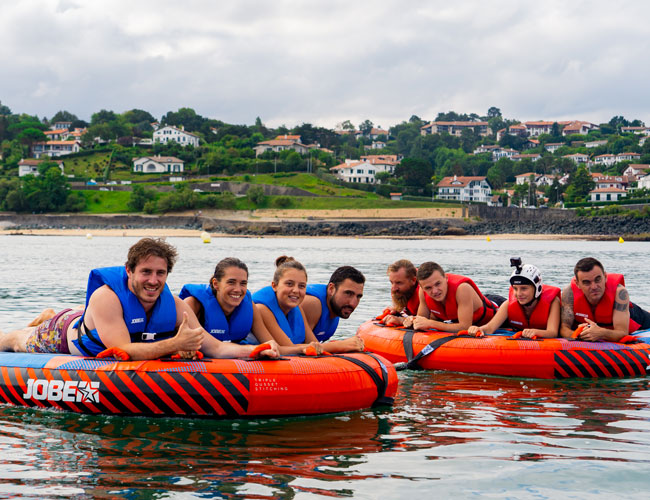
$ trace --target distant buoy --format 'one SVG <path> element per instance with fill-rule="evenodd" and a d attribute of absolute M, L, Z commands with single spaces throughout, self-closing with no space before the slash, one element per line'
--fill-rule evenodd
<path fill-rule="evenodd" d="M 487 243 L 488 242 L 492 241 L 491 240 L 491 239 L 488 235 L 486 238 Z"/>
<path fill-rule="evenodd" d="M 201 238 L 204 244 L 205 243 L 211 243 L 211 238 L 208 232 L 205 231 L 201 233 Z"/>
<path fill-rule="evenodd" d="M 93 237 L 91 233 L 87 233 L 86 235 L 86 239 L 90 240 Z"/>
<path fill-rule="evenodd" d="M 620 243 L 624 243 L 624 239 L 621 237 L 619 237 L 618 242 Z"/>

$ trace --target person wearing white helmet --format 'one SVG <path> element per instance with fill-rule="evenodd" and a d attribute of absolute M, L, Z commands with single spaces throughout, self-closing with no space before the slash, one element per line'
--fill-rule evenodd
<path fill-rule="evenodd" d="M 523 265 L 520 258 L 511 258 L 511 265 L 516 268 L 511 275 L 510 280 L 511 285 L 508 300 L 502 304 L 494 317 L 484 326 L 472 326 L 467 330 L 471 334 L 475 334 L 480 331 L 486 334 L 492 333 L 505 324 L 510 327 L 522 332 L 522 337 L 531 338 L 553 338 L 558 336 L 560 317 L 560 288 L 543 284 L 541 273 L 537 267 L 529 264 Z"/>

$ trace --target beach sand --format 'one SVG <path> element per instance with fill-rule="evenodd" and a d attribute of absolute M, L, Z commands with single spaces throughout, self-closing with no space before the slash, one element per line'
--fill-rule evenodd
<path fill-rule="evenodd" d="M 200 238 L 203 231 L 191 229 L 160 228 L 140 229 L 65 229 L 49 228 L 42 229 L 0 230 L 0 235 L 24 235 L 73 236 L 90 238 L 99 237 L 157 237 L 161 238 L 174 237 L 189 237 Z M 493 240 L 580 240 L 613 239 L 613 237 L 583 235 L 541 234 L 510 234 L 476 235 L 415 236 L 334 236 L 330 235 L 316 236 L 261 235 L 237 235 L 221 233 L 209 233 L 211 238 L 227 237 L 250 238 L 257 238 L 261 237 L 268 238 L 305 237 L 312 238 L 316 237 L 333 238 L 371 238 L 394 239 L 452 239 L 485 240 L 489 237 Z"/>
<path fill-rule="evenodd" d="M 330 222 L 377 220 L 395 221 L 401 219 L 407 220 L 422 219 L 461 219 L 461 210 L 450 208 L 401 208 L 397 209 L 322 210 L 281 210 L 263 209 L 251 211 L 243 211 L 203 210 L 200 216 L 212 218 L 244 222 L 288 222 L 307 221 Z M 14 229 L 6 226 L 0 230 L 0 235 L 45 235 L 95 237 L 109 236 L 114 237 L 200 237 L 203 231 L 198 229 L 162 228 L 115 229 L 54 228 L 32 229 Z M 484 240 L 488 238 L 502 240 L 506 239 L 529 240 L 578 240 L 611 239 L 607 237 L 584 235 L 539 234 L 493 234 L 489 235 L 468 235 L 422 236 L 342 236 L 324 235 L 322 237 L 412 239 L 461 239 Z M 221 233 L 210 233 L 211 237 L 300 237 L 302 236 L 272 235 L 237 235 Z M 197 216 L 196 212 L 188 211 L 169 215 Z"/>

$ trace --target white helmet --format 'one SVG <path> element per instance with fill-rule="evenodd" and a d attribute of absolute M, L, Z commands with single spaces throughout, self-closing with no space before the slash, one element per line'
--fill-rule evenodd
<path fill-rule="evenodd" d="M 538 268 L 533 265 L 528 264 L 521 266 L 517 266 L 511 275 L 510 280 L 511 285 L 522 285 L 520 284 L 531 285 L 535 287 L 535 298 L 538 298 L 542 292 L 542 277 Z"/>

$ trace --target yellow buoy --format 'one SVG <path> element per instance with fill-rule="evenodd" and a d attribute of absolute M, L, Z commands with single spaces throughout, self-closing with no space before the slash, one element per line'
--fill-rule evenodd
<path fill-rule="evenodd" d="M 624 239 L 621 237 L 619 237 L 618 242 L 620 243 L 624 243 Z"/>
<path fill-rule="evenodd" d="M 211 243 L 211 238 L 208 232 L 204 231 L 201 234 L 201 238 L 204 244 L 205 243 Z"/>
<path fill-rule="evenodd" d="M 492 241 L 491 240 L 491 239 L 488 235 L 486 238 L 487 243 L 488 242 Z"/>

